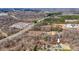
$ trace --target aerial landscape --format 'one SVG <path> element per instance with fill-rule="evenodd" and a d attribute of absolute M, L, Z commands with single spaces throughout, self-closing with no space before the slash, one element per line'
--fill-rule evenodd
<path fill-rule="evenodd" d="M 0 8 L 0 51 L 79 51 L 79 8 Z"/>

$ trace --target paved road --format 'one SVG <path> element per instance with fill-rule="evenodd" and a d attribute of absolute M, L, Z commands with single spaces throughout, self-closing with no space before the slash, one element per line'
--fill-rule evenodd
<path fill-rule="evenodd" d="M 60 33 L 57 33 L 57 43 L 60 43 Z"/>
<path fill-rule="evenodd" d="M 18 20 L 18 18 L 16 16 L 12 15 L 9 16 L 11 17 Z"/>

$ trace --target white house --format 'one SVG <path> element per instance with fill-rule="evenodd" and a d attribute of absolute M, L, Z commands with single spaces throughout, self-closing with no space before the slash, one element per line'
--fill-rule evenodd
<path fill-rule="evenodd" d="M 79 24 L 65 24 L 64 27 L 67 28 L 79 28 Z"/>

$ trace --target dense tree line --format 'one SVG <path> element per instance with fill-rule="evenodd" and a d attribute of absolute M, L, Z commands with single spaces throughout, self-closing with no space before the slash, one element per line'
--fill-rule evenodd
<path fill-rule="evenodd" d="M 64 15 L 66 16 L 61 16 L 61 18 L 66 19 L 79 19 L 79 15 Z"/>

